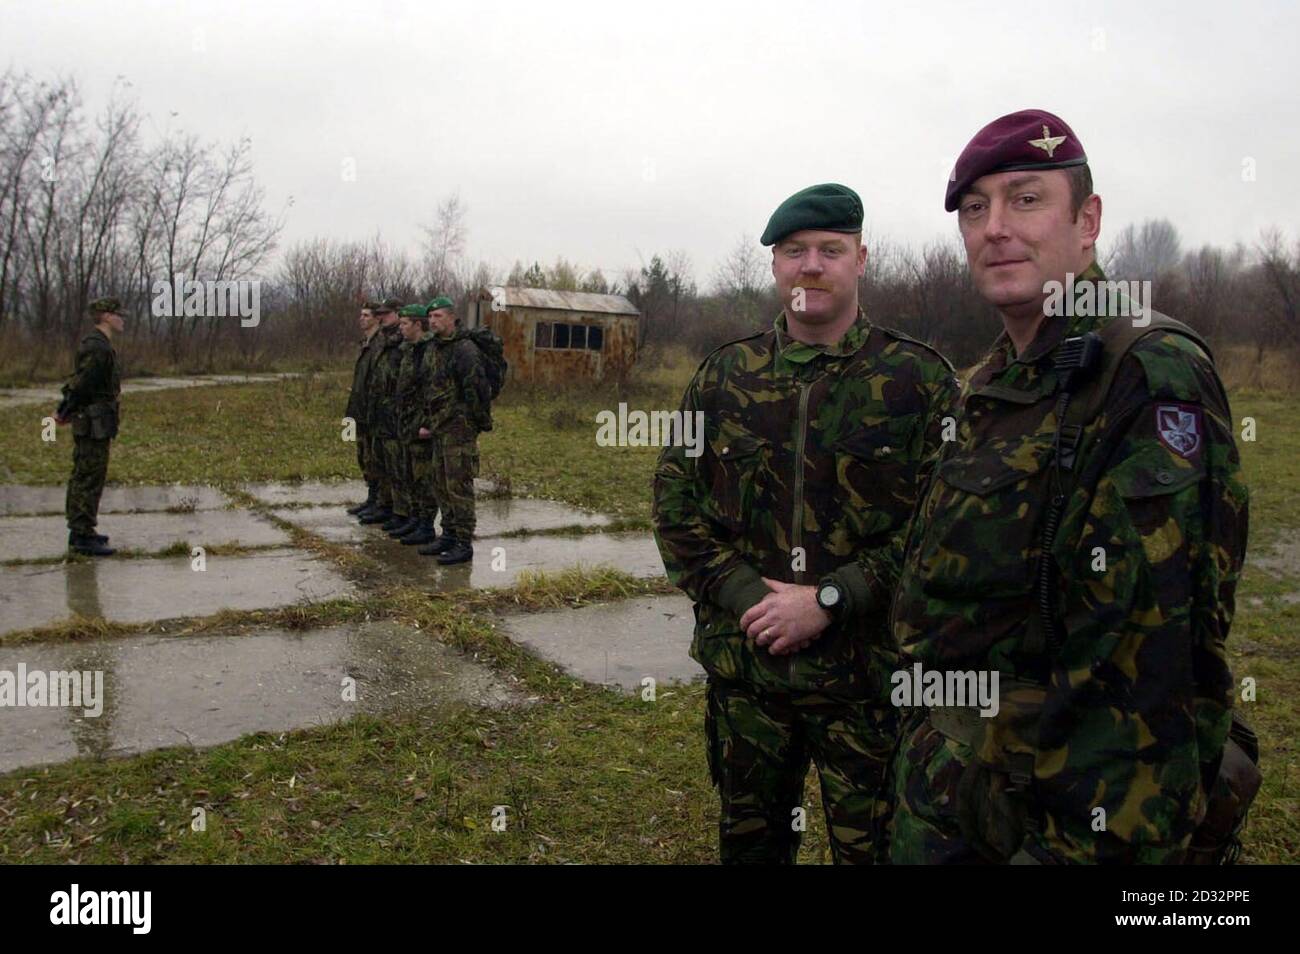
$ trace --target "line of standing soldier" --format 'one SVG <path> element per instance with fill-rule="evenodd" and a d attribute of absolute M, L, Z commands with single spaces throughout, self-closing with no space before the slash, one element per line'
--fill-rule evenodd
<path fill-rule="evenodd" d="M 811 760 L 818 769 L 830 845 L 835 862 L 950 863 L 1210 863 L 1231 858 L 1259 779 L 1257 742 L 1237 713 L 1225 647 L 1245 551 L 1248 510 L 1227 399 L 1205 344 L 1190 328 L 1157 313 L 1143 317 L 1099 300 L 1105 277 L 1094 260 L 1102 213 L 1081 144 L 1059 116 L 1029 109 L 989 123 L 961 152 L 948 184 L 944 208 L 956 212 L 973 282 L 1002 316 L 1004 332 L 960 390 L 947 361 L 931 348 L 871 323 L 857 305 L 857 283 L 865 268 L 862 204 L 854 191 L 831 183 L 797 192 L 774 211 L 763 236 L 785 309 L 769 330 L 724 345 L 706 358 L 687 390 L 681 409 L 705 415 L 703 454 L 667 446 L 655 470 L 654 522 L 667 573 L 697 604 L 692 655 L 709 674 L 705 728 L 709 768 L 721 801 L 719 840 L 723 862 L 794 862 L 800 842 L 804 781 Z M 998 691 L 997 707 L 955 697 L 896 698 L 890 687 L 917 667 L 942 677 L 985 674 Z M 1061 312 L 1048 305 L 1053 283 L 1075 299 Z"/>
<path fill-rule="evenodd" d="M 470 562 L 476 521 L 473 483 L 479 469 L 477 434 L 491 428 L 491 391 L 483 351 L 459 325 L 452 300 L 442 295 L 428 304 L 405 305 L 393 298 L 364 304 L 359 321 L 365 336 L 357 356 L 346 415 L 355 421 L 358 463 L 369 488 L 366 501 L 348 510 L 363 524 L 376 525 L 395 539 L 446 565 Z M 434 528 L 441 515 L 441 534 Z"/>

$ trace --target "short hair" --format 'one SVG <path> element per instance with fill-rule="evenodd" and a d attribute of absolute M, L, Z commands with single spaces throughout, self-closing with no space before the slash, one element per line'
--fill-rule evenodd
<path fill-rule="evenodd" d="M 1093 182 L 1090 169 L 1087 163 L 1065 169 L 1069 181 L 1072 216 L 1072 221 L 1077 221 L 1078 215 L 1084 203 L 1093 193 Z"/>

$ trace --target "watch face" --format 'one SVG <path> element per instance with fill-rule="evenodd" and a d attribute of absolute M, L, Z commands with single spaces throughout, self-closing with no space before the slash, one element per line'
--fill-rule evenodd
<path fill-rule="evenodd" d="M 840 593 L 839 588 L 828 584 L 821 587 L 818 592 L 818 599 L 820 604 L 824 607 L 831 607 L 837 604 L 840 599 Z"/>

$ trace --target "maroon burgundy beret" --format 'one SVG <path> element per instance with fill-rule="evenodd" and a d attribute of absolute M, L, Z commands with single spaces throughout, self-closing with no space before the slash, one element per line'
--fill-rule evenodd
<path fill-rule="evenodd" d="M 955 211 L 963 194 L 978 178 L 995 172 L 1040 169 L 1057 169 L 1084 164 L 1088 161 L 1083 147 L 1069 126 L 1057 116 L 1043 110 L 1029 109 L 1006 115 L 988 124 L 972 138 L 960 155 L 950 176 L 945 197 L 945 211 Z"/>

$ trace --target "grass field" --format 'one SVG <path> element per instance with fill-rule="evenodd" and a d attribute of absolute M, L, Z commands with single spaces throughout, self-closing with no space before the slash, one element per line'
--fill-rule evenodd
<path fill-rule="evenodd" d="M 708 783 L 702 741 L 702 687 L 663 691 L 650 703 L 578 682 L 512 644 L 496 630 L 494 612 L 508 606 L 574 605 L 667 588 L 602 570 L 525 580 L 511 590 L 448 598 L 387 578 L 364 598 L 272 613 L 227 614 L 193 623 L 194 632 L 270 624 L 311 626 L 378 615 L 414 625 L 488 663 L 529 702 L 514 708 L 353 720 L 333 727 L 275 735 L 261 734 L 204 751 L 181 748 L 101 762 L 83 760 L 0 776 L 0 860 L 107 862 L 218 861 L 392 861 L 705 862 L 714 860 L 716 800 Z M 1258 700 L 1246 709 L 1262 740 L 1266 780 L 1248 831 L 1247 861 L 1300 861 L 1300 775 L 1294 738 L 1300 737 L 1300 657 L 1295 644 L 1300 597 L 1300 427 L 1284 394 L 1237 392 L 1233 413 L 1255 419 L 1257 441 L 1241 444 L 1252 500 L 1252 553 L 1273 556 L 1268 567 L 1250 566 L 1238 595 L 1239 611 L 1230 646 L 1236 675 L 1258 680 Z M 123 484 L 354 477 L 353 447 L 339 439 L 347 378 L 328 373 L 276 384 L 182 390 L 125 398 L 122 437 L 114 449 L 109 479 Z M 573 391 L 556 394 L 508 392 L 495 410 L 496 429 L 481 441 L 483 471 L 519 495 L 548 497 L 616 515 L 630 526 L 647 527 L 654 449 L 596 447 L 595 411 L 617 406 L 615 395 Z M 69 472 L 70 440 L 40 441 L 41 407 L 0 410 L 0 481 L 58 484 Z M 680 364 L 644 373 L 621 398 L 635 407 L 673 407 L 692 368 Z M 363 562 L 306 535 L 294 541 L 336 558 L 358 579 L 375 578 Z M 827 859 L 820 811 L 810 811 L 803 861 Z M 138 632 L 148 627 L 71 626 L 38 639 Z M 507 831 L 491 830 L 493 808 L 506 805 Z M 206 832 L 190 828 L 195 807 L 207 811 Z"/>

